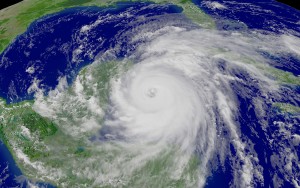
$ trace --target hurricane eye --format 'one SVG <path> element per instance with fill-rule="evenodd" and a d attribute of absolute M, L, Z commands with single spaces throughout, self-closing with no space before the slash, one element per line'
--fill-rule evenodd
<path fill-rule="evenodd" d="M 295 10 L 279 2 L 284 0 L 134 0 L 25 0 L 8 8 L 0 9 L 0 187 L 128 187 L 132 188 L 149 187 L 200 187 L 300 187 L 300 10 Z"/>
<path fill-rule="evenodd" d="M 149 98 L 153 98 L 156 97 L 157 93 L 158 92 L 156 88 L 152 88 L 148 89 L 148 90 L 146 94 Z"/>

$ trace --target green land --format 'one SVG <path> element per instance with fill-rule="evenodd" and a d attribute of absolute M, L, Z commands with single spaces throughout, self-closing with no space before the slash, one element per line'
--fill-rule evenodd
<path fill-rule="evenodd" d="M 55 185 L 59 185 L 66 184 L 70 187 L 78 187 L 78 184 L 89 186 L 93 184 L 93 180 L 78 175 L 73 167 L 78 164 L 77 169 L 83 171 L 85 170 L 85 165 L 89 165 L 87 159 L 92 158 L 96 160 L 110 159 L 115 161 L 121 150 L 116 147 L 113 152 L 106 153 L 106 149 L 94 149 L 95 146 L 90 144 L 87 139 L 95 132 L 92 130 L 79 138 L 75 138 L 65 132 L 63 127 L 51 118 L 43 117 L 34 110 L 33 105 L 34 101 L 24 101 L 16 104 L 8 105 L 2 100 L 0 100 L 0 137 L 12 153 L 18 165 L 26 176 L 34 180 L 51 182 Z M 0 11 L 0 53 L 4 51 L 7 47 L 16 37 L 24 32 L 33 21 L 46 15 L 58 12 L 67 8 L 78 6 L 95 6 L 106 7 L 115 5 L 117 0 L 29 0 L 12 6 L 6 9 Z M 150 177 L 149 182 L 152 187 L 156 187 L 161 184 L 167 187 L 184 187 L 187 182 L 196 182 L 195 173 L 200 162 L 196 157 L 191 159 L 188 165 L 184 170 L 186 176 L 181 178 L 175 182 L 170 179 L 164 178 L 169 175 L 167 169 L 162 168 L 174 162 L 170 156 L 175 154 L 171 152 L 167 152 L 150 161 L 145 164 L 143 168 L 133 172 L 133 178 L 127 183 L 128 187 L 143 187 L 143 182 L 139 181 L 144 177 Z M 110 89 L 109 82 L 120 70 L 126 71 L 131 65 L 127 64 L 120 68 L 117 62 L 109 62 L 92 68 L 86 67 L 80 72 L 79 77 L 81 77 L 85 96 L 92 96 L 96 95 L 92 86 L 96 85 L 99 97 L 100 103 L 104 109 L 108 102 Z M 205 14 L 189 0 L 175 0 L 171 2 L 183 8 L 183 13 L 190 19 L 204 28 L 215 28 L 214 22 L 209 16 Z M 282 84 L 300 85 L 300 78 L 294 76 L 290 73 L 269 67 L 265 67 L 258 63 L 249 60 L 249 63 L 263 70 L 272 76 Z M 284 112 L 293 113 L 300 113 L 299 107 L 282 103 L 277 103 L 273 105 Z M 53 174 L 66 173 L 62 176 L 56 180 L 46 177 L 50 171 Z M 37 174 L 37 170 L 40 165 L 47 166 L 45 174 Z M 81 116 L 89 116 L 87 109 L 83 107 L 78 113 Z M 68 118 L 72 121 L 72 115 L 67 111 L 58 115 Z M 71 86 L 65 95 L 74 96 L 74 90 Z M 162 0 L 152 0 L 156 3 L 168 3 L 168 1 Z M 95 78 L 92 83 L 87 78 L 89 74 Z M 102 166 L 95 165 L 94 168 L 102 169 Z"/>
<path fill-rule="evenodd" d="M 115 6 L 115 2 L 121 2 L 123 1 L 111 0 L 50 0 L 52 1 L 44 0 L 30 0 L 28 1 L 24 1 L 0 11 L 0 53 L 19 35 L 26 31 L 26 30 L 31 23 L 37 19 L 49 14 L 58 12 L 67 8 L 78 6 L 98 6 L 102 7 Z M 183 12 L 186 16 L 194 21 L 203 27 L 210 28 L 214 27 L 214 22 L 209 16 L 205 14 L 190 1 L 188 0 L 183 1 L 175 0 L 170 2 L 183 8 Z M 162 0 L 155 0 L 149 2 L 162 3 L 168 3 L 168 1 Z"/>
<path fill-rule="evenodd" d="M 26 176 L 33 180 L 50 182 L 54 185 L 59 185 L 66 184 L 69 186 L 75 186 L 79 184 L 89 186 L 94 182 L 84 177 L 79 177 L 74 170 L 74 163 L 79 164 L 83 164 L 77 167 L 79 172 L 91 164 L 85 162 L 88 158 L 92 158 L 96 156 L 96 160 L 115 158 L 120 151 L 116 148 L 115 153 L 111 151 L 106 153 L 102 149 L 94 150 L 87 139 L 94 133 L 92 130 L 79 138 L 75 138 L 65 132 L 64 128 L 61 126 L 61 122 L 57 123 L 53 119 L 41 116 L 33 108 L 34 101 L 25 101 L 15 104 L 7 105 L 4 100 L 0 100 L 0 137 L 13 155 L 18 165 Z M 51 1 L 45 0 L 31 0 L 29 1 L 24 1 L 0 11 L 0 54 L 19 35 L 26 31 L 26 30 L 33 21 L 46 15 L 58 12 L 67 8 L 78 6 L 97 6 L 102 7 L 115 6 L 116 0 L 55 0 Z M 85 96 L 91 96 L 95 95 L 94 90 L 91 85 L 96 85 L 101 105 L 104 109 L 108 101 L 109 89 L 109 81 L 116 75 L 120 68 L 115 61 L 94 67 L 94 69 L 85 68 L 79 73 L 79 77 L 81 77 Z M 183 187 L 186 181 L 183 177 L 173 185 L 171 179 L 167 181 L 163 181 L 167 171 L 161 167 L 163 163 L 170 163 L 170 153 L 164 155 L 145 164 L 145 167 L 135 172 L 134 178 L 127 183 L 128 186 L 140 186 L 144 182 L 139 182 L 139 176 L 151 176 L 153 181 L 168 186 Z M 181 1 L 176 0 L 170 2 L 183 8 L 183 13 L 190 19 L 204 28 L 214 28 L 214 21 L 188 0 Z M 195 181 L 196 178 L 192 172 L 197 170 L 197 159 L 192 159 L 189 165 L 185 170 Z M 60 115 L 65 117 L 71 122 L 75 122 L 72 114 L 63 111 Z M 87 109 L 83 106 L 76 115 L 81 116 L 89 116 Z M 47 177 L 52 175 L 64 173 L 67 176 L 57 177 L 57 181 Z M 47 168 L 45 174 L 40 174 L 36 171 L 43 166 Z M 87 75 L 91 75 L 95 78 L 93 84 L 89 83 L 92 80 L 86 80 Z M 66 95 L 70 96 L 74 95 L 74 91 L 71 86 Z M 168 1 L 160 0 L 154 0 L 155 3 L 168 3 Z M 127 71 L 128 63 L 120 69 Z M 153 169 L 148 172 L 148 168 Z M 65 160 L 66 156 L 69 160 Z"/>
<path fill-rule="evenodd" d="M 66 90 L 62 99 L 67 101 L 56 108 L 65 108 L 67 109 L 58 115 L 60 119 L 67 119 L 72 122 L 72 126 L 65 130 L 66 122 L 59 122 L 47 117 L 43 117 L 34 111 L 34 101 L 24 101 L 16 104 L 8 105 L 2 99 L 0 102 L 0 118 L 1 116 L 0 136 L 1 140 L 6 144 L 16 160 L 23 173 L 32 180 L 49 182 L 60 187 L 63 185 L 81 187 L 111 187 L 107 182 L 102 185 L 93 185 L 96 174 L 109 174 L 110 169 L 106 165 L 118 163 L 120 159 L 119 155 L 126 155 L 122 160 L 129 161 L 135 156 L 112 143 L 107 143 L 102 146 L 89 141 L 90 137 L 95 134 L 95 130 L 87 131 L 83 136 L 77 137 L 68 134 L 68 130 L 82 126 L 73 119 L 74 111 L 71 110 L 74 103 L 78 106 L 79 111 L 75 116 L 90 116 L 89 111 L 84 104 L 77 103 L 79 99 L 82 102 L 82 96 L 87 99 L 93 96 L 98 96 L 101 107 L 105 109 L 105 107 L 108 102 L 108 95 L 111 88 L 110 81 L 119 77 L 123 72 L 128 70 L 132 66 L 131 62 L 108 62 L 106 63 L 96 64 L 86 67 L 80 71 L 78 77 L 83 88 L 83 93 L 80 92 L 80 97 L 77 97 L 75 84 Z M 199 162 L 198 158 L 194 156 L 190 159 L 188 164 L 184 169 L 184 175 L 175 181 L 169 178 L 171 170 L 163 167 L 167 165 L 171 167 L 174 163 L 174 156 L 177 156 L 176 151 L 167 151 L 162 153 L 157 158 L 153 158 L 139 168 L 129 174 L 125 179 L 129 180 L 123 184 L 123 187 L 141 187 L 146 181 L 148 186 L 155 187 L 159 186 L 184 187 L 188 183 L 195 186 L 197 182 L 197 174 Z M 85 177 L 84 172 L 88 167 L 93 177 Z M 50 107 L 52 101 L 47 101 Z M 122 161 L 120 165 L 127 164 Z M 97 94 L 95 92 L 95 85 Z"/>

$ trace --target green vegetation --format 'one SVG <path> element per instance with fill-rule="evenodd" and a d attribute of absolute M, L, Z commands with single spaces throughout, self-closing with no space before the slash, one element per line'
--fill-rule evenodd
<path fill-rule="evenodd" d="M 84 4 L 92 2 L 94 0 L 68 0 L 70 1 L 65 1 L 58 4 L 57 6 L 60 7 L 67 7 L 76 6 L 80 6 Z"/>
<path fill-rule="evenodd" d="M 110 80 L 118 77 L 120 73 L 125 72 L 132 66 L 132 62 L 128 62 L 124 63 L 115 61 L 111 61 L 113 62 L 102 63 L 98 65 L 93 65 L 87 68 L 82 70 L 79 74 L 79 76 L 82 76 L 84 90 L 86 95 L 89 96 L 98 96 L 101 104 L 105 108 L 106 104 L 107 104 L 109 99 L 110 85 Z M 93 79 L 91 80 L 87 80 L 87 76 L 89 76 L 91 75 Z M 96 89 L 97 93 L 94 93 L 95 89 L 94 86 L 96 86 Z M 92 82 L 93 84 L 90 83 Z"/>
<path fill-rule="evenodd" d="M 245 62 L 251 64 L 260 69 L 264 71 L 269 76 L 275 79 L 281 84 L 299 85 L 300 85 L 300 77 L 297 77 L 292 74 L 292 73 L 275 68 L 271 66 L 267 66 L 263 64 L 258 63 L 253 60 L 249 60 L 249 59 Z"/>
<path fill-rule="evenodd" d="M 60 181 L 64 182 L 68 181 L 68 185 L 77 185 L 78 181 L 91 185 L 93 182 L 85 177 L 79 177 L 76 171 L 71 171 L 68 169 L 74 169 L 78 163 L 83 165 L 78 169 L 83 169 L 91 165 L 86 159 L 97 158 L 104 160 L 113 160 L 113 156 L 118 156 L 113 152 L 106 152 L 103 149 L 98 151 L 90 147 L 88 140 L 91 136 L 84 136 L 79 139 L 63 132 L 65 124 L 61 123 L 57 124 L 52 120 L 40 115 L 33 110 L 33 101 L 25 101 L 15 104 L 11 104 L 7 105 L 4 100 L 0 99 L 0 137 L 12 153 L 18 165 L 26 176 L 33 179 L 37 179 L 43 181 L 52 182 L 55 186 L 60 182 L 47 178 L 48 175 L 42 174 L 31 166 L 37 163 L 42 163 L 47 172 L 58 170 L 68 174 L 64 179 L 62 176 Z M 84 68 L 77 77 L 81 77 L 84 88 L 85 97 L 98 96 L 103 106 L 108 102 L 108 93 L 110 89 L 109 83 L 111 79 L 129 68 L 130 63 L 110 62 L 107 63 L 97 64 Z M 80 122 L 76 122 L 76 118 L 82 117 L 85 118 L 90 116 L 86 113 L 87 109 L 80 109 L 82 106 L 74 106 L 79 109 L 80 114 L 75 114 L 75 119 L 68 117 L 68 113 L 60 114 L 61 119 L 66 118 L 77 126 L 81 126 Z M 67 96 L 76 96 L 74 89 L 75 88 L 71 87 L 65 91 Z M 68 112 L 68 108 L 75 108 L 71 102 L 72 107 L 64 106 Z M 28 160 L 23 160 L 24 155 Z M 93 88 L 96 84 L 97 88 Z M 69 159 L 66 161 L 66 156 Z M 98 168 L 100 168 L 98 163 Z M 90 135 L 91 133 L 86 134 Z"/>
<path fill-rule="evenodd" d="M 217 48 L 216 53 L 220 53 L 226 57 L 227 59 L 227 57 L 231 59 L 239 61 L 249 65 L 252 65 L 260 70 L 264 71 L 265 74 L 270 77 L 277 81 L 281 84 L 298 85 L 300 85 L 300 79 L 299 75 L 298 77 L 289 72 L 281 70 L 276 68 L 257 61 L 248 57 L 244 57 L 246 56 L 241 57 L 238 55 L 231 52 L 227 52 L 222 49 L 218 49 Z"/>
<path fill-rule="evenodd" d="M 183 12 L 186 16 L 188 18 L 199 25 L 204 28 L 210 29 L 215 28 L 215 24 L 212 18 L 206 14 L 198 7 L 189 1 L 184 2 L 184 4 L 177 4 L 183 8 Z"/>
<path fill-rule="evenodd" d="M 57 129 L 53 122 L 49 120 L 44 118 L 35 112 L 31 107 L 31 101 L 24 101 L 24 102 L 14 105 L 2 105 L 3 109 L 0 111 L 0 115 L 4 118 L 1 121 L 1 125 L 2 131 L 4 130 L 5 126 L 5 124 L 9 125 L 18 124 L 23 126 L 28 129 L 31 133 L 35 134 L 38 138 L 42 140 L 46 138 L 45 137 L 54 135 L 56 133 Z M 11 130 L 15 130 L 14 129 L 13 125 L 9 127 L 5 127 Z M 24 140 L 26 140 L 24 135 L 20 135 L 19 134 L 20 138 L 24 138 Z"/>
<path fill-rule="evenodd" d="M 8 22 L 9 20 L 7 17 L 6 19 L 0 20 L 0 26 L 3 24 Z"/>
<path fill-rule="evenodd" d="M 10 44 L 10 40 L 8 39 L 1 39 L 0 37 L 0 53 L 3 52 L 6 47 Z"/>
<path fill-rule="evenodd" d="M 189 161 L 188 165 L 184 169 L 179 178 L 172 178 L 172 173 L 177 173 L 176 171 L 177 163 L 180 161 L 176 161 L 176 155 L 182 155 L 177 153 L 173 151 L 170 151 L 163 153 L 158 157 L 148 161 L 144 167 L 134 173 L 128 187 L 143 187 L 144 183 L 149 187 L 173 187 L 179 188 L 189 187 L 197 187 L 198 175 L 197 171 L 199 170 L 199 159 L 197 156 L 193 156 Z"/>
<path fill-rule="evenodd" d="M 24 126 L 28 128 L 30 132 L 38 135 L 41 140 L 45 138 L 46 136 L 50 136 L 54 135 L 57 131 L 57 129 L 53 122 L 52 122 L 49 120 L 42 117 L 35 112 L 30 109 L 28 110 L 23 111 L 23 113 L 18 117 L 20 117 L 22 122 Z"/>
<path fill-rule="evenodd" d="M 282 83 L 285 84 L 300 85 L 300 77 L 297 77 L 292 74 L 292 73 L 281 70 L 274 68 L 269 68 L 269 72 L 278 80 Z"/>
<path fill-rule="evenodd" d="M 12 153 L 18 165 L 25 174 L 34 179 L 38 176 L 35 168 L 29 167 L 36 162 L 42 162 L 46 164 L 46 167 L 55 168 L 61 168 L 64 164 L 65 156 L 69 155 L 73 155 L 79 158 L 86 158 L 92 155 L 91 153 L 85 150 L 74 152 L 78 148 L 85 144 L 81 141 L 75 141 L 69 136 L 59 131 L 57 125 L 49 119 L 41 116 L 32 109 L 32 101 L 25 101 L 17 104 L 7 105 L 1 99 L 0 108 L 0 137 Z M 16 156 L 26 156 L 29 161 L 21 160 Z M 46 181 L 49 179 L 41 179 Z"/>
<path fill-rule="evenodd" d="M 6 31 L 6 29 L 4 28 L 0 28 L 0 35 L 5 33 Z"/>
<path fill-rule="evenodd" d="M 40 115 L 33 110 L 34 101 L 26 101 L 11 105 L 7 105 L 4 101 L 0 99 L 0 137 L 5 143 L 12 153 L 23 173 L 30 179 L 49 182 L 56 186 L 66 185 L 70 187 L 91 187 L 100 173 L 104 176 L 110 174 L 112 169 L 119 168 L 127 169 L 126 164 L 135 158 L 133 157 L 140 155 L 124 148 L 117 144 L 106 142 L 102 143 L 90 142 L 91 134 L 95 135 L 98 132 L 89 133 L 79 139 L 64 131 L 66 124 L 60 123 L 62 118 L 70 121 L 69 114 L 63 113 L 57 116 L 53 115 L 53 120 Z M 157 186 L 162 185 L 174 187 L 185 187 L 185 185 L 196 185 L 199 162 L 198 158 L 193 156 L 180 174 L 181 177 L 174 179 L 171 173 L 177 168 L 176 156 L 181 155 L 173 151 L 163 151 L 161 154 L 142 165 L 135 171 L 129 174 L 125 171 L 115 177 L 114 182 L 118 178 L 124 180 L 124 187 L 139 187 L 148 184 L 151 186 Z M 132 66 L 132 62 L 107 62 L 109 63 L 94 64 L 84 68 L 78 76 L 83 87 L 83 94 L 80 90 L 80 97 L 84 97 L 95 96 L 99 97 L 103 107 L 107 103 L 110 86 L 109 84 L 112 80 L 117 78 Z M 68 90 L 64 91 L 69 98 L 76 97 L 77 92 L 72 85 Z M 82 108 L 69 101 L 67 102 L 73 106 L 67 106 L 61 103 L 66 112 L 72 108 Z M 74 119 L 71 121 L 79 128 L 85 128 Z M 111 184 L 106 180 L 102 187 L 111 187 Z M 84 116 L 80 119 L 89 117 L 87 112 Z M 79 111 L 87 111 L 84 108 Z M 137 165 L 134 161 L 131 165 Z M 144 178 L 149 176 L 149 180 Z M 72 111 L 70 113 L 74 115 Z"/>
<path fill-rule="evenodd" d="M 274 102 L 273 107 L 277 108 L 282 112 L 293 114 L 299 114 L 300 112 L 300 107 L 292 105 L 293 104 L 283 103 L 275 103 Z"/>
<path fill-rule="evenodd" d="M 34 160 L 42 158 L 49 156 L 49 153 L 45 152 L 44 150 L 40 150 L 35 146 L 31 143 L 26 143 L 28 144 L 23 144 L 23 150 L 24 154 L 28 156 L 31 160 Z"/>
<path fill-rule="evenodd" d="M 3 18 L 0 22 L 0 26 L 7 30 L 0 32 L 0 53 L 4 51 L 4 50 L 14 38 L 24 32 L 32 22 L 41 17 L 50 14 L 61 11 L 67 8 L 78 6 L 99 6 L 101 7 L 114 6 L 117 0 L 55 0 L 51 1 L 45 0 L 33 0 L 29 1 L 24 1 L 4 10 L 0 15 L 1 18 Z M 210 17 L 203 12 L 197 7 L 189 0 L 177 0 L 173 1 L 159 0 L 153 0 L 153 2 L 158 3 L 166 3 L 170 2 L 183 8 L 183 13 L 189 18 L 196 23 L 206 28 L 210 28 L 214 27 L 214 23 Z"/>
<path fill-rule="evenodd" d="M 102 105 L 103 104 L 107 104 L 109 95 L 109 83 L 110 79 L 116 75 L 118 71 L 118 68 L 120 64 L 119 62 L 109 62 L 107 63 L 102 63 L 101 65 L 97 66 L 91 67 L 87 70 L 88 69 L 83 69 L 79 75 L 83 77 L 83 84 L 84 90 L 87 96 L 91 96 L 95 95 L 99 96 Z M 93 81 L 97 87 L 97 94 L 94 93 L 94 88 L 90 86 L 92 85 L 90 80 L 87 80 L 87 76 L 89 76 L 92 75 L 93 79 Z"/>
<path fill-rule="evenodd" d="M 4 124 L 0 123 L 0 138 L 2 142 L 3 140 L 4 144 L 5 144 L 9 143 L 7 142 L 7 140 L 8 142 L 7 137 L 4 131 Z"/>
<path fill-rule="evenodd" d="M 189 2 L 190 3 L 193 1 L 191 0 L 181 0 L 180 3 L 184 4 Z"/>
<path fill-rule="evenodd" d="M 43 141 L 46 137 L 54 135 L 57 131 L 56 126 L 49 120 L 41 116 L 32 110 L 30 102 L 23 102 L 16 105 L 2 105 L 4 110 L 0 111 L 0 115 L 3 119 L 1 120 L 0 135 L 1 139 L 9 146 L 17 145 L 22 148 L 24 153 L 31 159 L 40 158 L 38 157 L 43 157 L 48 154 L 40 149 L 44 146 L 34 143 L 37 141 Z"/>

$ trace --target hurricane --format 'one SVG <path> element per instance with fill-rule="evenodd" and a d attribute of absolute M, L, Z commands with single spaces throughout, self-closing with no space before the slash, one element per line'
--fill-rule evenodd
<path fill-rule="evenodd" d="M 87 109 L 101 109 L 98 115 L 103 114 L 104 120 L 100 124 L 94 119 L 95 127 L 100 130 L 92 139 L 93 147 L 104 150 L 108 153 L 120 151 L 118 156 L 111 156 L 113 161 L 109 166 L 111 170 L 108 174 L 96 172 L 101 168 L 88 172 L 94 172 L 99 183 L 113 185 L 126 185 L 130 178 L 125 176 L 133 175 L 137 171 L 144 171 L 146 166 L 160 159 L 163 155 L 169 168 L 161 169 L 162 173 L 174 181 L 185 181 L 186 185 L 204 187 L 207 178 L 216 167 L 211 161 L 218 161 L 223 165 L 228 153 L 229 144 L 236 150 L 236 156 L 231 156 L 237 170 L 234 177 L 237 184 L 245 187 L 252 186 L 255 178 L 263 182 L 261 167 L 259 167 L 256 154 L 249 144 L 250 140 L 244 140 L 239 127 L 244 125 L 237 121 L 239 104 L 236 92 L 245 92 L 243 87 L 233 90 L 234 84 L 245 84 L 245 80 L 236 73 L 243 72 L 247 75 L 247 79 L 253 80 L 257 92 L 266 97 L 272 93 L 278 92 L 278 85 L 267 72 L 262 70 L 269 67 L 266 63 L 267 59 L 260 55 L 259 50 L 263 48 L 270 50 L 274 50 L 270 44 L 260 40 L 261 36 L 254 39 L 250 35 L 225 32 L 213 32 L 203 29 L 196 29 L 188 30 L 184 28 L 170 27 L 161 29 L 167 31 L 154 37 L 146 43 L 140 45 L 135 52 L 120 64 L 128 64 L 133 61 L 127 68 L 117 68 L 117 76 L 113 76 L 109 82 L 109 92 L 108 103 L 104 111 L 101 105 L 92 108 L 95 104 L 85 101 L 79 89 L 73 89 L 78 93 L 70 101 L 62 102 L 67 96 L 57 88 L 47 101 L 48 110 L 43 114 L 53 114 L 48 111 L 57 111 L 64 108 L 68 111 L 77 106 L 71 101 L 83 101 L 79 106 L 87 105 Z M 95 115 L 91 115 L 91 117 L 73 128 L 77 138 L 79 133 L 88 131 L 86 124 L 90 124 Z M 262 115 L 264 112 L 263 99 L 257 98 L 255 102 Z M 38 110 L 44 100 L 37 100 L 34 106 L 38 112 L 44 110 Z M 90 78 L 90 87 L 98 94 L 97 88 L 92 80 L 97 78 Z M 80 88 L 84 81 L 76 80 L 74 88 Z M 101 157 L 96 163 L 101 166 L 105 163 L 106 158 Z M 89 159 L 84 166 L 97 165 Z M 189 164 L 195 159 L 196 167 Z M 110 182 L 111 179 L 118 179 L 115 184 Z M 92 66 L 100 66 L 103 64 L 98 62 Z M 71 125 L 67 129 L 70 134 L 72 129 Z M 125 170 L 121 173 L 116 170 L 120 168 Z M 283 41 L 286 36 L 276 38 Z M 281 51 L 277 44 L 275 51 Z M 143 181 L 152 181 L 150 178 Z M 271 36 L 272 41 L 276 36 Z M 194 173 L 186 173 L 190 170 Z"/>
<path fill-rule="evenodd" d="M 262 186 L 267 183 L 262 154 L 255 146 L 255 140 L 260 130 L 265 130 L 272 143 L 292 136 L 287 127 L 281 131 L 281 135 L 270 135 L 272 131 L 267 128 L 270 123 L 284 127 L 284 121 L 273 120 L 270 114 L 275 113 L 271 106 L 277 101 L 284 101 L 283 93 L 289 93 L 290 99 L 296 103 L 300 99 L 294 88 L 287 85 L 296 80 L 297 76 L 283 74 L 270 63 L 273 58 L 288 54 L 299 59 L 300 40 L 292 32 L 281 34 L 257 30 L 213 30 L 191 22 L 177 12 L 173 16 L 167 15 L 142 17 L 131 23 L 130 28 L 117 34 L 118 39 L 115 45 L 103 50 L 94 56 L 93 62 L 80 70 L 70 84 L 70 78 L 64 75 L 59 76 L 55 88 L 44 87 L 42 79 L 34 78 L 26 92 L 35 96 L 32 109 L 42 117 L 51 120 L 59 130 L 56 139 L 43 141 L 36 147 L 50 153 L 38 161 L 31 160 L 14 144 L 17 154 L 32 171 L 27 174 L 45 181 L 55 182 L 62 187 L 77 186 L 70 176 L 82 182 L 82 187 L 140 187 L 205 187 L 210 177 L 217 171 L 226 171 L 229 163 L 232 176 L 231 185 L 235 187 L 253 187 Z M 79 57 L 90 47 L 88 39 L 97 29 L 97 25 L 125 16 L 127 20 L 132 18 L 133 9 L 129 8 L 117 16 L 99 16 L 96 21 L 81 27 L 76 39 L 81 44 L 72 53 L 72 62 L 80 62 Z M 297 144 L 285 143 L 279 147 L 283 151 L 276 154 L 289 156 L 285 166 L 277 166 L 283 179 L 299 186 L 298 174 L 292 174 L 298 169 Z M 143 5 L 144 9 L 160 6 L 152 4 Z M 23 133 L 30 138 L 36 137 L 24 129 Z M 258 123 L 251 121 L 254 117 L 258 118 Z M 69 150 L 76 151 L 69 154 Z M 249 134 L 244 133 L 246 129 Z"/>

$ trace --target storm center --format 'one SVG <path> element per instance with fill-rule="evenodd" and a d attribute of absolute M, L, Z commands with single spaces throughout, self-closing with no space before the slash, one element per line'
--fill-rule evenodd
<path fill-rule="evenodd" d="M 147 92 L 147 96 L 151 98 L 155 97 L 157 93 L 157 89 L 155 88 L 150 88 Z"/>

